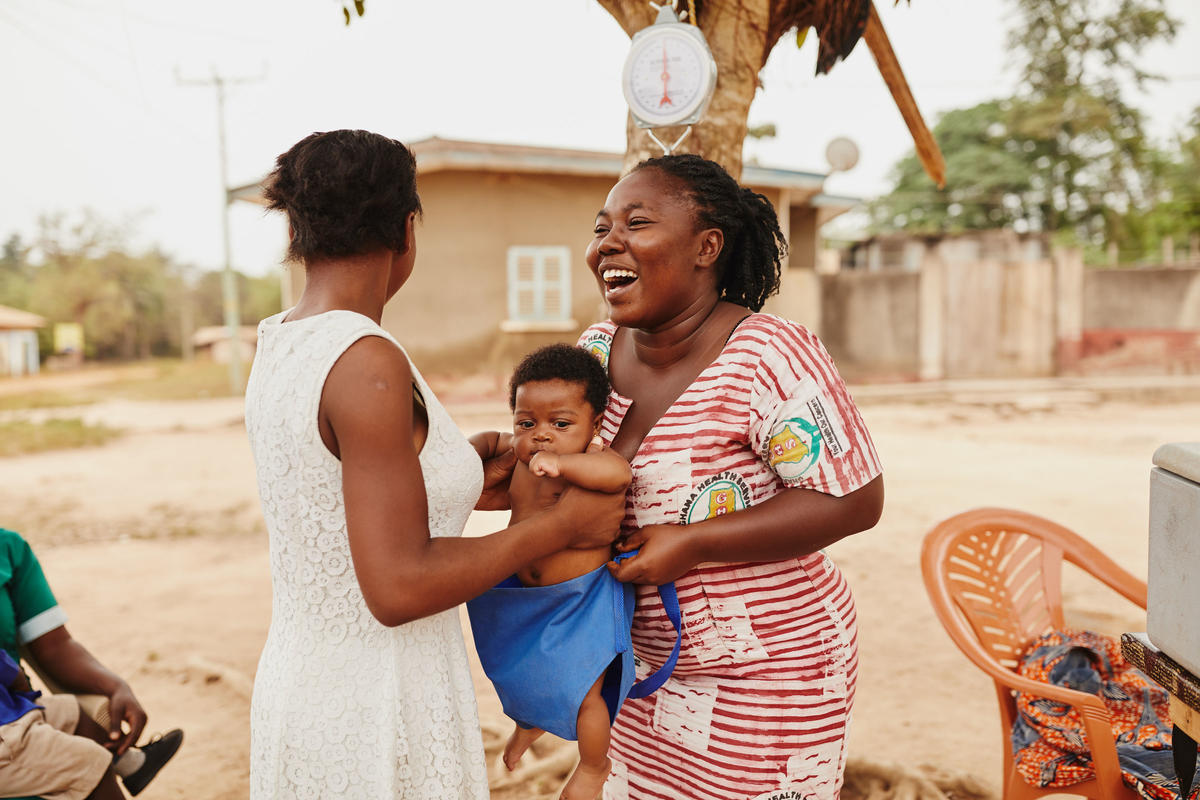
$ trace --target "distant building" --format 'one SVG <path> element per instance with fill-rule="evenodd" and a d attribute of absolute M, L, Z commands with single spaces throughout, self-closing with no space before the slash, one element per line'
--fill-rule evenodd
<path fill-rule="evenodd" d="M 622 170 L 623 155 L 618 153 L 444 140 L 435 137 L 413 143 L 424 215 L 417 227 L 418 264 L 407 285 L 384 310 L 382 323 L 423 366 L 471 367 L 486 362 L 507 361 L 547 341 L 572 341 L 584 327 L 602 318 L 605 312 L 598 288 L 583 259 L 595 216 Z M 790 247 L 790 267 L 814 270 L 819 258 L 819 229 L 826 221 L 850 209 L 858 200 L 823 194 L 826 174 L 746 165 L 741 181 L 767 197 L 775 206 Z M 234 199 L 262 203 L 261 186 L 256 183 L 230 191 Z M 294 267 L 289 297 L 298 298 L 304 282 L 303 268 Z"/>
<path fill-rule="evenodd" d="M 45 319 L 32 313 L 0 305 L 0 377 L 33 374 L 39 373 L 39 360 L 37 330 L 45 326 Z"/>
<path fill-rule="evenodd" d="M 196 357 L 220 363 L 229 363 L 232 345 L 226 326 L 209 326 L 200 328 L 193 333 L 191 339 Z M 257 330 L 255 326 L 240 326 L 238 333 L 241 362 L 247 364 L 253 361 L 257 343 Z"/>

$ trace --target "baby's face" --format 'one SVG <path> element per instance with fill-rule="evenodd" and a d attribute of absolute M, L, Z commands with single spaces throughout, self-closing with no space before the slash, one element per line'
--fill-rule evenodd
<path fill-rule="evenodd" d="M 584 451 L 593 437 L 595 417 L 591 405 L 585 400 L 583 384 L 557 379 L 543 381 L 530 381 L 518 387 L 515 396 L 513 439 L 512 445 L 519 460 L 527 464 L 536 452 L 545 451 L 558 454 L 579 453 Z"/>

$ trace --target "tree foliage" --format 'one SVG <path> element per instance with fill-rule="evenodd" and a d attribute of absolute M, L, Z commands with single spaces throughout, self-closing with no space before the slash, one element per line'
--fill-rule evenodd
<path fill-rule="evenodd" d="M 72 219 L 62 214 L 41 218 L 35 239 L 27 244 L 14 234 L 0 248 L 0 304 L 28 310 L 47 318 L 47 326 L 39 333 L 42 353 L 51 352 L 53 324 L 63 322 L 79 323 L 84 329 L 85 355 L 91 358 L 136 358 L 180 353 L 186 326 L 220 325 L 223 321 L 219 272 L 207 272 L 191 278 L 188 271 L 157 250 L 137 252 L 128 244 L 132 230 L 112 224 L 88 212 Z M 280 310 L 280 285 L 278 277 L 252 278 L 238 276 L 243 300 L 240 306 L 244 325 Z"/>
<path fill-rule="evenodd" d="M 1151 151 L 1148 175 L 1148 193 L 1154 200 L 1144 209 L 1136 209 L 1122 219 L 1124 237 L 1127 251 L 1136 256 L 1141 255 L 1152 256 L 1161 252 L 1161 243 L 1168 237 L 1181 246 L 1186 242 L 1189 246 L 1200 234 L 1200 106 L 1193 110 L 1188 126 L 1175 139 L 1170 148 Z"/>
<path fill-rule="evenodd" d="M 873 204 L 871 209 L 873 224 L 879 229 L 904 229 L 919 233 L 940 233 L 1013 226 L 1019 231 L 1041 229 L 1039 201 L 1041 197 L 1035 186 L 1031 168 L 1032 155 L 1042 143 L 1014 132 L 1009 120 L 1012 103 L 989 101 L 970 108 L 951 111 L 941 117 L 933 131 L 946 158 L 946 188 L 939 190 L 925 172 L 915 154 L 911 153 L 899 162 L 893 170 L 894 188 L 890 194 Z"/>
<path fill-rule="evenodd" d="M 1140 66 L 1140 55 L 1148 45 L 1173 39 L 1178 23 L 1168 15 L 1161 0 L 1012 0 L 1016 20 L 1007 40 L 1019 66 L 1019 91 L 1013 96 L 946 113 L 933 130 L 947 158 L 947 188 L 939 192 L 914 169 L 911 155 L 895 167 L 895 190 L 873 206 L 875 225 L 928 232 L 999 227 L 1058 232 L 1095 249 L 1112 240 L 1127 248 L 1141 248 L 1146 232 L 1154 228 L 1146 213 L 1177 189 L 1177 169 L 1188 169 L 1175 155 L 1156 149 L 1146 134 L 1144 115 L 1127 98 L 1155 78 Z"/>

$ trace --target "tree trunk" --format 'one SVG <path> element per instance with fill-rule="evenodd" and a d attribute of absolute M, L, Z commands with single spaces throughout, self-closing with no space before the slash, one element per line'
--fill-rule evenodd
<path fill-rule="evenodd" d="M 767 42 L 771 8 L 771 0 L 739 0 L 732 2 L 703 4 L 698 21 L 717 62 L 718 77 L 715 94 L 702 121 L 693 127 L 674 152 L 698 154 L 722 164 L 733 177 L 740 180 L 742 168 L 742 149 L 747 129 L 748 112 L 758 86 L 758 74 L 764 65 L 772 43 Z M 645 0 L 597 0 L 630 35 L 653 22 L 654 11 Z M 650 137 L 646 130 L 637 128 L 630 114 L 627 119 L 627 147 L 624 165 L 625 172 L 645 158 L 662 155 L 663 151 Z M 672 145 L 684 130 L 683 126 L 655 129 L 654 134 L 665 144 Z"/>

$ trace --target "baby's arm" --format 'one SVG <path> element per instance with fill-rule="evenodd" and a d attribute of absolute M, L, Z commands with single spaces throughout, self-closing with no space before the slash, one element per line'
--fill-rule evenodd
<path fill-rule="evenodd" d="M 595 440 L 584 453 L 559 454 L 540 452 L 534 455 L 529 464 L 530 471 L 539 476 L 562 477 L 568 482 L 588 490 L 606 493 L 623 493 L 630 484 L 632 476 L 631 468 L 624 458 Z"/>

